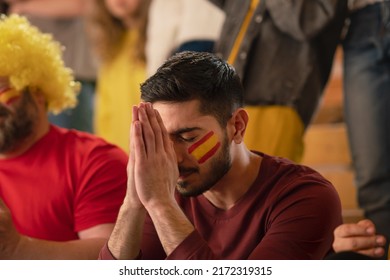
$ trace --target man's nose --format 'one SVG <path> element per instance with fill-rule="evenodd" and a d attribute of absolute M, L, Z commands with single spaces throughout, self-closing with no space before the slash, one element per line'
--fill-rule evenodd
<path fill-rule="evenodd" d="M 178 164 L 182 163 L 185 159 L 188 154 L 187 148 L 184 146 L 186 145 L 174 144 L 174 149 L 175 151 Z"/>

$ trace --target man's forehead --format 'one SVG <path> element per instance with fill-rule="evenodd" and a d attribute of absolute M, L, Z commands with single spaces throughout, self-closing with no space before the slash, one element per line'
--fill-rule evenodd
<path fill-rule="evenodd" d="M 203 126 L 212 117 L 205 115 L 201 114 L 199 110 L 199 105 L 198 101 L 193 101 L 172 103 L 158 102 L 154 103 L 153 106 L 160 114 L 166 128 L 169 133 L 174 133 L 178 131 L 191 129 L 192 128 L 199 128 Z"/>
<path fill-rule="evenodd" d="M 201 116 L 196 102 L 189 101 L 187 102 L 157 102 L 153 103 L 153 107 L 159 112 L 164 122 L 167 122 L 171 120 L 178 119 L 184 120 L 196 118 L 196 117 Z"/>

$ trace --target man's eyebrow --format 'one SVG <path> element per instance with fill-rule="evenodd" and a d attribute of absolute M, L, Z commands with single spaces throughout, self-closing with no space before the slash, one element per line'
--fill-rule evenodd
<path fill-rule="evenodd" d="M 197 130 L 201 130 L 201 128 L 199 127 L 184 127 L 186 128 L 181 128 L 174 131 L 168 134 L 170 134 L 175 136 L 185 133 L 192 132 Z"/>

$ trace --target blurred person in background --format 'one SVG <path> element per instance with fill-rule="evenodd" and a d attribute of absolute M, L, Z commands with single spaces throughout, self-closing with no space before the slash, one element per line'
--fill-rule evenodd
<path fill-rule="evenodd" d="M 343 43 L 344 57 L 344 105 L 345 119 L 353 164 L 355 172 L 355 181 L 357 189 L 359 207 L 364 210 L 364 216 L 375 224 L 376 232 L 385 236 L 387 241 L 385 247 L 385 252 L 388 251 L 390 236 L 390 95 L 390 1 L 380 0 L 355 0 L 349 1 L 350 13 L 350 24 Z M 386 254 L 381 255 L 386 259 Z"/>
<path fill-rule="evenodd" d="M 78 82 L 81 82 L 81 90 L 78 96 L 78 104 L 75 108 L 63 111 L 61 114 L 49 114 L 49 122 L 65 128 L 72 128 L 83 131 L 89 132 L 93 132 L 93 124 L 96 70 L 96 59 L 92 54 L 85 28 L 85 15 L 88 9 L 89 0 L 5 0 L 9 5 L 9 13 L 15 13 L 25 15 L 33 25 L 37 26 L 42 32 L 51 33 L 64 47 L 63 58 L 67 67 L 72 69 Z"/>
<path fill-rule="evenodd" d="M 207 0 L 153 0 L 150 7 L 148 24 L 147 29 L 147 42 L 146 46 L 147 66 L 147 75 L 150 76 L 154 74 L 158 67 L 162 65 L 170 56 L 178 52 L 185 51 L 200 51 L 213 52 L 214 48 L 215 42 L 219 37 L 224 18 L 224 13 Z"/>
<path fill-rule="evenodd" d="M 336 47 L 340 41 L 347 10 L 347 0 L 245 0 L 241 1 L 231 0 L 209 0 L 225 12 L 226 17 L 219 40 L 216 47 L 216 52 L 234 66 L 242 80 L 245 91 L 244 96 L 245 103 L 250 119 L 244 141 L 250 149 L 259 150 L 272 155 L 286 157 L 296 162 L 301 160 L 304 148 L 303 143 L 303 136 L 316 110 L 322 94 L 328 80 Z"/>
<path fill-rule="evenodd" d="M 128 151 L 128 132 L 131 122 L 131 106 L 140 103 L 140 84 L 146 79 L 146 57 L 145 52 L 147 19 L 150 0 L 94 0 L 88 18 L 89 22 L 88 27 L 93 45 L 100 61 L 97 84 L 97 95 L 95 125 L 97 135 L 102 137 Z"/>

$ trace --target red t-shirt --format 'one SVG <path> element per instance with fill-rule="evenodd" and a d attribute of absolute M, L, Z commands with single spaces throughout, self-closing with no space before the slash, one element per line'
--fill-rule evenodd
<path fill-rule="evenodd" d="M 332 249 L 333 231 L 342 221 L 340 200 L 336 191 L 330 183 L 315 171 L 307 167 L 295 164 L 285 159 L 273 157 L 262 154 L 263 160 L 257 179 L 244 196 L 230 210 L 222 210 L 215 207 L 202 195 L 196 197 L 188 198 L 177 195 L 177 201 L 196 229 L 168 256 L 166 256 L 150 218 L 146 219 L 140 255 L 142 259 L 243 259 L 323 259 Z M 101 259 L 113 259 L 106 245 L 102 250 L 100 255 Z"/>
<path fill-rule="evenodd" d="M 47 240 L 64 241 L 78 239 L 78 232 L 103 223 L 115 223 L 118 212 L 126 192 L 126 172 L 127 156 L 122 150 L 92 135 L 74 130 L 69 130 L 51 126 L 50 131 L 26 152 L 15 158 L 0 160 L 0 196 L 11 211 L 13 220 L 16 228 L 20 233 L 28 236 Z"/>

